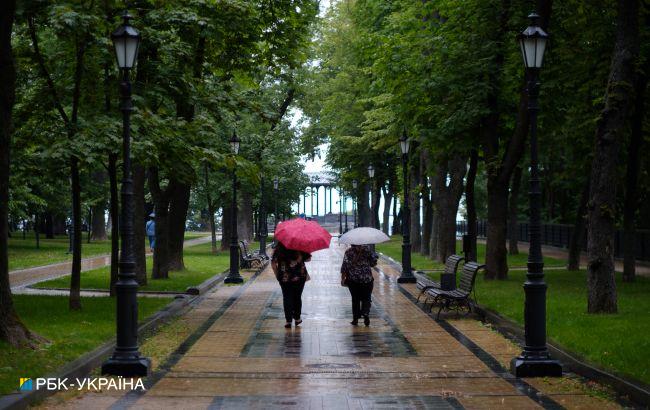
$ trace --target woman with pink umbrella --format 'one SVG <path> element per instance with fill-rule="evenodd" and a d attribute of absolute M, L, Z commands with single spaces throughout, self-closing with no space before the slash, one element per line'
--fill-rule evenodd
<path fill-rule="evenodd" d="M 302 323 L 301 315 L 302 307 L 302 302 L 301 298 L 305 283 L 310 279 L 305 265 L 311 258 L 311 253 L 329 247 L 331 236 L 328 232 L 315 222 L 301 219 L 295 219 L 279 223 L 274 236 L 278 242 L 274 251 L 271 264 L 272 268 L 281 287 L 283 295 L 283 304 L 286 322 L 285 328 L 292 328 L 292 319 L 297 327 Z"/>

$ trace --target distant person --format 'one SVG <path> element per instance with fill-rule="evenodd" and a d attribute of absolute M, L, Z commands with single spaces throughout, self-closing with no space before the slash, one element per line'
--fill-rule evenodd
<path fill-rule="evenodd" d="M 288 249 L 280 242 L 278 242 L 274 251 L 271 263 L 272 268 L 281 287 L 283 296 L 283 304 L 286 322 L 284 328 L 291 328 L 293 319 L 296 327 L 302 323 L 301 315 L 302 303 L 301 297 L 304 289 L 305 282 L 310 279 L 304 262 L 311 260 L 311 255 L 307 253 L 295 250 Z"/>
<path fill-rule="evenodd" d="M 155 219 L 155 213 L 152 213 L 149 215 L 150 219 L 146 224 L 146 236 L 147 234 L 149 241 L 150 249 L 153 253 L 154 250 L 156 241 L 155 222 L 154 217 Z"/>
<path fill-rule="evenodd" d="M 370 326 L 370 321 L 369 316 L 371 304 L 371 298 L 374 281 L 371 268 L 377 265 L 378 255 L 365 245 L 352 245 L 345 253 L 341 269 L 341 286 L 347 286 L 351 294 L 353 318 L 351 324 L 357 327 L 359 318 L 363 317 L 365 326 Z"/>

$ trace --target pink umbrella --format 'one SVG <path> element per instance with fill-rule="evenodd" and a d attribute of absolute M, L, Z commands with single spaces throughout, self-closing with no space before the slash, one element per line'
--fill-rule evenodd
<path fill-rule="evenodd" d="M 286 248 L 301 251 L 308 253 L 312 253 L 319 250 L 329 248 L 331 237 L 330 233 L 314 221 L 307 221 L 300 218 L 279 222 L 274 235 L 275 239 L 282 243 Z"/>

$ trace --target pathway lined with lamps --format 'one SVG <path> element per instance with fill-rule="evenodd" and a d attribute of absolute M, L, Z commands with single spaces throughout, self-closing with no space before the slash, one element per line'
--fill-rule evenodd
<path fill-rule="evenodd" d="M 155 365 L 152 376 L 144 380 L 147 392 L 118 393 L 114 391 L 86 394 L 63 403 L 72 408 L 234 408 L 321 408 L 325 409 L 398 408 L 572 408 L 583 407 L 598 408 L 615 407 L 614 403 L 585 394 L 585 387 L 578 381 L 567 377 L 556 379 L 521 379 L 513 377 L 507 370 L 509 360 L 519 352 L 520 348 L 474 319 L 457 319 L 454 313 L 439 322 L 415 301 L 417 290 L 414 284 L 397 284 L 400 273 L 390 261 L 381 261 L 376 271 L 370 327 L 350 326 L 351 308 L 348 290 L 340 286 L 339 268 L 345 248 L 334 241 L 329 249 L 315 253 L 308 267 L 312 280 L 305 286 L 303 323 L 299 328 L 285 329 L 279 286 L 270 268 L 259 274 L 244 272 L 246 280 L 243 286 L 221 286 L 208 295 L 180 320 L 194 325 L 194 331 L 166 358 Z M 167 335 L 162 334 L 144 342 L 144 348 L 166 342 Z"/>

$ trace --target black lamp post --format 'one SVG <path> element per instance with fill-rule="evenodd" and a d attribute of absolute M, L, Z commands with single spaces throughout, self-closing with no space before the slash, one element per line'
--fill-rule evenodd
<path fill-rule="evenodd" d="M 274 195 L 274 234 L 278 223 L 278 209 L 277 202 L 279 186 L 279 178 L 275 177 L 273 181 Z"/>
<path fill-rule="evenodd" d="M 410 147 L 410 142 L 404 129 L 401 137 L 399 140 L 400 147 L 402 154 L 403 180 L 404 190 L 404 202 L 402 208 L 402 234 L 403 238 L 402 249 L 402 273 L 398 279 L 398 283 L 415 283 L 416 279 L 412 271 L 411 262 L 410 224 L 410 217 L 408 183 L 408 155 Z"/>
<path fill-rule="evenodd" d="M 102 364 L 101 374 L 129 377 L 147 376 L 150 368 L 150 359 L 140 356 L 137 340 L 138 334 L 137 312 L 138 310 L 137 295 L 138 284 L 136 280 L 135 265 L 135 256 L 133 252 L 134 226 L 134 210 L 133 183 L 131 175 L 130 140 L 130 117 L 133 107 L 131 96 L 131 83 L 129 79 L 129 72 L 135 66 L 141 37 L 138 31 L 128 23 L 131 17 L 126 11 L 123 16 L 124 21 L 111 35 L 118 65 L 122 73 L 122 79 L 120 86 L 121 109 L 123 116 L 123 175 L 121 191 L 122 213 L 120 221 L 121 244 L 118 279 L 115 285 L 116 301 L 116 346 L 111 357 Z"/>
<path fill-rule="evenodd" d="M 264 175 L 262 172 L 260 175 L 261 192 L 260 201 L 259 217 L 260 225 L 259 233 L 260 239 L 260 243 L 259 254 L 265 257 L 267 256 L 266 251 L 266 239 L 268 234 L 267 217 L 265 201 L 265 184 Z"/>
<path fill-rule="evenodd" d="M 537 24 L 539 17 L 535 12 L 529 15 L 532 24 L 516 37 L 521 48 L 527 76 L 528 110 L 530 126 L 530 188 L 529 255 L 527 265 L 526 281 L 523 286 L 525 294 L 524 316 L 525 324 L 525 345 L 521 354 L 511 360 L 511 372 L 518 377 L 535 377 L 562 376 L 562 367 L 558 361 L 551 359 L 546 344 L 546 294 L 547 286 L 544 280 L 543 261 L 541 246 L 541 219 L 540 214 L 541 190 L 538 163 L 537 130 L 537 116 L 539 109 L 538 101 L 539 89 L 538 75 L 541 67 L 548 36 Z"/>
<path fill-rule="evenodd" d="M 355 178 L 352 182 L 352 184 L 354 191 L 353 203 L 353 207 L 354 225 L 353 223 L 354 228 L 358 228 L 357 211 L 357 207 L 356 205 L 358 192 L 357 194 L 358 185 L 358 182 Z"/>
<path fill-rule="evenodd" d="M 233 166 L 232 185 L 233 194 L 232 198 L 231 225 L 230 261 L 230 270 L 228 276 L 225 278 L 224 283 L 243 283 L 243 279 L 239 272 L 239 252 L 237 226 L 237 188 L 236 161 Z M 232 152 L 235 158 L 238 154 L 241 142 L 238 138 L 235 131 L 233 131 L 233 135 L 229 142 L 230 142 Z"/>
<path fill-rule="evenodd" d="M 375 170 L 373 165 L 369 165 L 367 169 L 369 178 L 369 187 L 370 199 L 369 203 L 370 207 L 370 219 L 371 219 L 370 223 L 373 228 L 375 227 L 374 218 L 373 201 L 373 197 L 374 183 L 373 179 L 375 175 Z"/>

